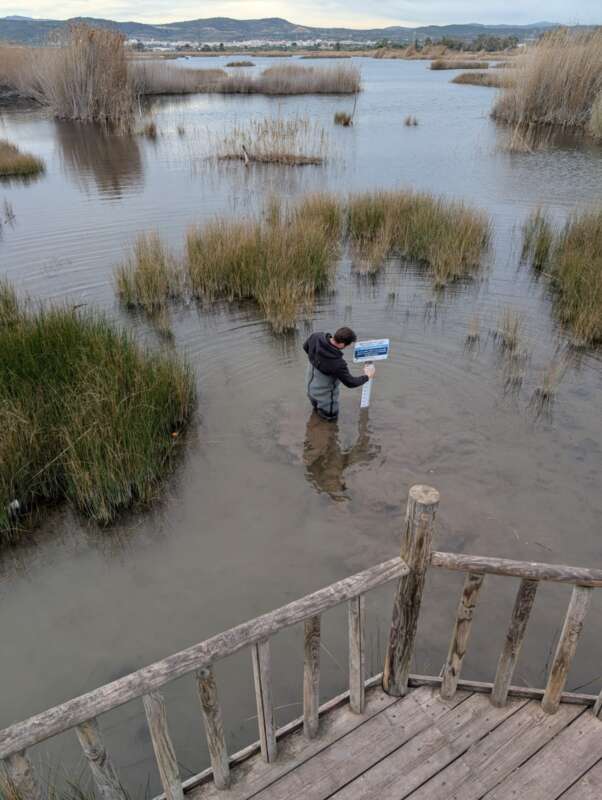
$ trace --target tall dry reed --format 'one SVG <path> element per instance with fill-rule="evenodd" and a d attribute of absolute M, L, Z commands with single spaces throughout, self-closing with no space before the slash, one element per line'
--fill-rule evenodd
<path fill-rule="evenodd" d="M 602 27 L 592 31 L 582 32 L 560 29 L 547 34 L 536 45 L 529 47 L 521 58 L 517 59 L 514 85 L 507 87 L 494 106 L 493 117 L 508 124 L 525 126 L 531 124 L 559 125 L 565 128 L 586 128 L 590 123 L 593 108 L 602 91 Z"/>
<path fill-rule="evenodd" d="M 311 120 L 306 116 L 297 115 L 290 117 L 267 117 L 263 119 L 252 119 L 246 123 L 236 125 L 224 140 L 213 142 L 213 149 L 216 157 L 220 160 L 241 160 L 247 162 L 282 164 L 291 166 L 298 165 L 321 164 L 325 160 L 329 145 L 327 134 L 320 124 Z"/>
<path fill-rule="evenodd" d="M 227 73 L 221 69 L 200 69 L 180 68 L 164 62 L 152 63 L 141 61 L 133 61 L 128 64 L 129 77 L 134 92 L 138 95 L 187 94 L 201 92 L 215 91 L 222 80 L 227 77 Z"/>
<path fill-rule="evenodd" d="M 291 64 L 286 64 L 267 68 L 257 77 L 244 74 L 234 74 L 219 82 L 214 91 L 226 93 L 257 93 L 271 95 L 326 94 L 355 94 L 361 90 L 361 78 L 359 70 L 351 65 L 338 65 L 334 67 L 309 67 Z"/>
<path fill-rule="evenodd" d="M 431 61 L 430 70 L 440 70 L 473 69 L 478 70 L 487 69 L 489 66 L 489 62 L 481 61 L 454 59 L 436 59 Z"/>

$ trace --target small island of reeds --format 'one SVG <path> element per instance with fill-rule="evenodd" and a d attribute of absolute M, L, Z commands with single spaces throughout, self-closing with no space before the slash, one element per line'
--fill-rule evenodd
<path fill-rule="evenodd" d="M 431 61 L 430 68 L 432 70 L 456 70 L 460 69 L 465 70 L 471 70 L 469 69 L 480 70 L 487 69 L 489 66 L 489 62 L 484 61 L 453 59 L 436 59 Z"/>
<path fill-rule="evenodd" d="M 103 525 L 112 521 L 120 510 L 139 503 L 146 504 L 158 496 L 161 482 L 170 470 L 179 447 L 179 437 L 194 409 L 194 385 L 191 373 L 176 357 L 150 353 L 139 348 L 128 335 L 113 328 L 103 316 L 62 306 L 42 307 L 18 300 L 11 286 L 0 284 L 0 514 L 0 543 L 14 540 L 43 505 L 64 500 L 87 517 Z"/>
<path fill-rule="evenodd" d="M 17 146 L 5 140 L 0 140 L 0 178 L 25 177 L 30 177 L 38 174 L 44 171 L 45 167 L 44 162 L 35 156 L 28 153 L 21 152 Z"/>
<path fill-rule="evenodd" d="M 513 86 L 514 81 L 513 74 L 506 72 L 489 72 L 475 71 L 473 72 L 464 72 L 457 75 L 451 80 L 451 83 L 458 84 L 464 84 L 481 86 L 493 88 L 509 88 Z"/>

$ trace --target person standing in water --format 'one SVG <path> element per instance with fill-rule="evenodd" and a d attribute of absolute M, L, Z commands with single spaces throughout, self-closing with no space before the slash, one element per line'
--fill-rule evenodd
<path fill-rule="evenodd" d="M 350 372 L 347 364 L 343 357 L 343 350 L 357 340 L 355 332 L 347 327 L 340 327 L 333 336 L 329 333 L 312 333 L 303 346 L 309 361 L 306 374 L 306 386 L 309 399 L 313 407 L 321 418 L 330 421 L 338 419 L 340 382 L 348 388 L 360 387 L 375 375 L 374 365 L 365 365 L 363 375 L 353 376 Z"/>

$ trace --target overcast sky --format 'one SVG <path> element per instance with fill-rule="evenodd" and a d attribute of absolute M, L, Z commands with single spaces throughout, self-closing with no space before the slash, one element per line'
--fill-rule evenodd
<path fill-rule="evenodd" d="M 190 0 L 148 0 L 142 4 L 137 0 L 28 0 L 0 0 L 0 16 L 15 14 L 60 19 L 76 16 L 96 16 L 124 21 L 165 22 L 219 16 L 240 18 L 283 17 L 300 24 L 319 26 L 372 27 L 370 26 L 441 24 L 469 22 L 521 24 L 543 20 L 566 23 L 602 24 L 602 3 L 598 0 L 545 0 L 491 0 L 485 4 L 482 0 L 382 0 L 372 3 L 362 0 L 205 0 L 201 2 Z"/>

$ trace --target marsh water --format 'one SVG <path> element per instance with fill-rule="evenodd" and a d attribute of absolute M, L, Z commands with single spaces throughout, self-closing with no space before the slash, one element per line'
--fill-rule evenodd
<path fill-rule="evenodd" d="M 440 549 L 589 566 L 601 564 L 602 360 L 599 350 L 567 350 L 569 339 L 554 321 L 552 298 L 520 262 L 520 226 L 530 211 L 542 204 L 558 219 L 602 202 L 602 150 L 587 142 L 557 141 L 534 153 L 510 154 L 504 149 L 505 135 L 489 117 L 494 89 L 449 84 L 452 73 L 429 70 L 427 62 L 357 60 L 364 81 L 352 128 L 335 128 L 333 112 L 352 109 L 353 99 L 329 97 L 192 96 L 157 100 L 149 111 L 158 124 L 158 139 L 110 136 L 86 126 L 54 121 L 39 111 L 4 112 L 0 134 L 47 160 L 47 173 L 31 184 L 0 184 L 0 200 L 11 204 L 15 219 L 2 225 L 0 271 L 23 294 L 102 309 L 150 346 L 168 348 L 186 357 L 198 375 L 199 411 L 177 470 L 150 511 L 126 515 L 110 530 L 99 530 L 64 508 L 53 509 L 23 545 L 4 552 L 0 566 L 1 728 L 398 553 L 404 499 L 412 483 L 430 483 L 442 492 L 436 547 Z M 334 288 L 293 334 L 275 336 L 252 305 L 174 306 L 169 340 L 143 319 L 119 310 L 111 275 L 141 231 L 156 230 L 178 251 L 188 226 L 222 213 L 234 216 L 252 212 L 273 195 L 290 199 L 315 190 L 340 192 L 409 186 L 464 200 L 490 213 L 494 232 L 490 253 L 477 278 L 436 292 L 423 269 L 391 260 L 374 277 L 361 273 L 343 254 Z M 304 393 L 304 338 L 311 330 L 331 330 L 345 322 L 363 338 L 390 337 L 391 359 L 378 367 L 371 408 L 360 416 L 358 392 L 343 391 L 340 422 L 329 426 L 312 418 Z M 204 158 L 213 141 L 251 118 L 297 114 L 319 121 L 329 133 L 329 160 L 319 168 L 221 167 Z M 108 745 L 132 792 L 159 790 L 141 703 L 134 702 L 102 718 Z M 486 579 L 465 670 L 466 677 L 491 681 L 517 584 L 512 579 Z M 445 656 L 462 577 L 435 573 L 429 578 L 414 671 L 437 675 Z M 540 591 L 515 681 L 540 687 L 568 600 L 568 588 L 544 586 Z M 244 652 L 216 666 L 231 751 L 257 738 L 249 652 Z M 182 679 L 166 689 L 173 739 L 185 777 L 208 764 L 192 679 Z M 299 715 L 302 695 L 302 639 L 297 629 L 279 635 L 272 646 L 279 724 Z M 602 685 L 601 599 L 596 595 L 568 686 L 594 692 Z M 324 700 L 346 687 L 346 629 L 342 609 L 325 616 L 322 694 Z M 507 307 L 522 315 L 525 361 L 515 382 L 492 334 Z M 369 597 L 369 667 L 378 673 L 389 621 L 391 588 Z M 46 769 L 60 764 L 73 776 L 82 768 L 71 733 L 36 749 Z M 547 367 L 559 358 L 566 367 L 552 406 L 543 412 L 532 400 Z M 221 58 L 183 60 L 185 66 L 221 66 Z M 465 344 L 475 319 L 479 320 L 479 341 Z M 406 114 L 416 115 L 418 127 L 404 127 Z M 257 70 L 275 60 L 254 59 Z"/>

